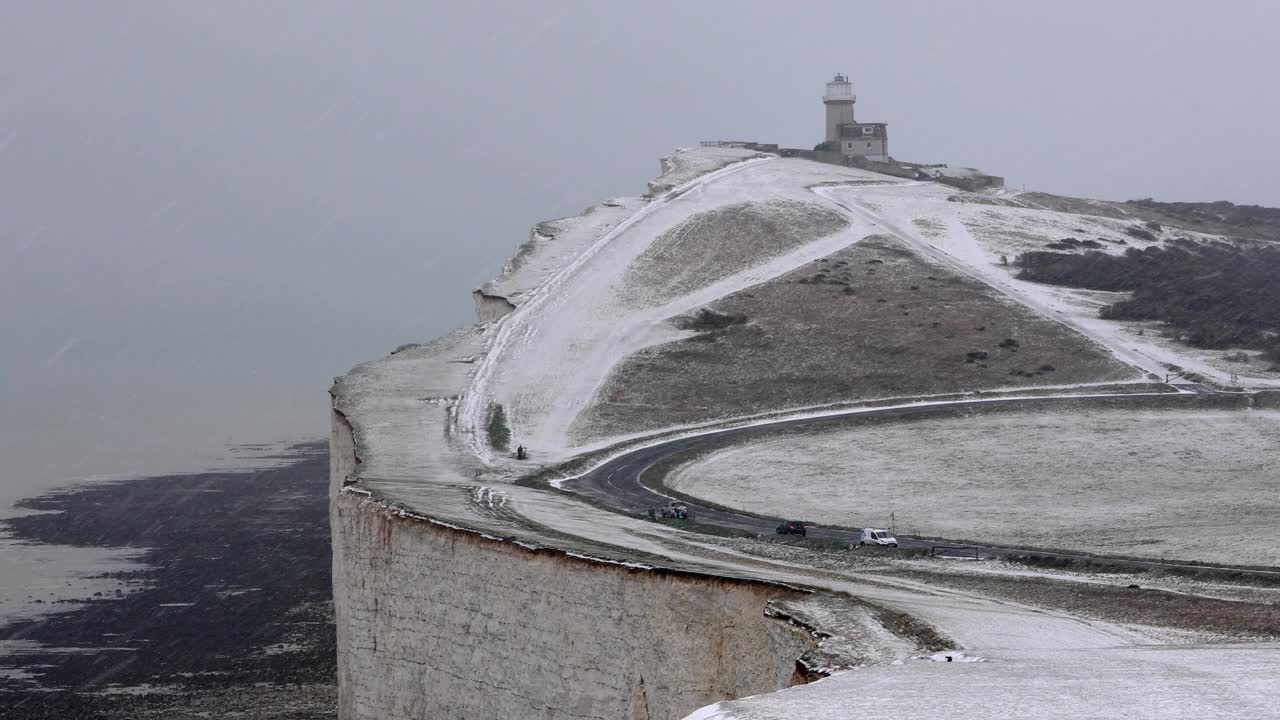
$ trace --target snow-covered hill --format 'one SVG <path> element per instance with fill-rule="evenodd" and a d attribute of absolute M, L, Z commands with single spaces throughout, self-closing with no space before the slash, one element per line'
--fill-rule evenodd
<path fill-rule="evenodd" d="M 1037 326 L 1066 328 L 1055 341 L 1040 339 L 1040 351 L 1055 344 L 1064 358 L 1090 358 L 1102 348 L 1110 363 L 1091 359 L 1077 372 L 1027 380 L 1039 367 L 1065 365 L 1048 361 L 1001 371 L 947 381 L 954 390 L 1162 380 L 1173 365 L 1225 383 L 1239 367 L 1221 360 L 1224 355 L 1183 346 L 1142 324 L 1101 321 L 1096 310 L 1117 294 L 1049 287 L 1016 279 L 1008 259 L 1068 236 L 1086 238 L 1103 253 L 1159 244 L 1176 234 L 1171 227 L 1147 241 L 1126 232 L 1137 220 L 1027 207 L 1012 194 L 979 197 L 930 182 L 908 181 L 851 168 L 715 148 L 685 150 L 664 161 L 665 174 L 651 185 L 661 192 L 650 199 L 614 199 L 580 216 L 541 224 L 500 279 L 482 288 L 485 295 L 504 298 L 515 311 L 488 324 L 485 352 L 460 408 L 460 427 L 482 458 L 494 459 L 483 430 L 494 408 L 503 407 L 514 441 L 532 448 L 540 461 L 562 461 L 585 448 L 653 429 L 652 422 L 634 427 L 605 426 L 592 419 L 599 403 L 628 403 L 627 362 L 650 348 L 689 349 L 677 344 L 698 335 L 672 323 L 672 319 L 775 281 L 849 249 L 870 235 L 894 240 L 941 275 L 978 283 L 1002 309 L 993 322 L 1033 334 Z M 687 421 L 703 422 L 746 414 L 798 410 L 817 404 L 852 401 L 924 392 L 909 382 L 894 381 L 826 393 L 799 393 L 730 409 L 711 408 Z M 805 323 L 817 334 L 857 320 L 796 315 L 772 318 L 789 327 Z M 948 307 L 953 299 L 942 292 L 918 297 L 914 308 L 895 300 L 906 313 Z M 838 370 L 843 376 L 883 374 L 893 361 L 882 359 Z M 1236 379 L 1245 386 L 1280 385 L 1280 375 L 1260 373 Z M 846 284 L 852 296 L 869 268 L 846 268 L 857 275 L 819 280 Z M 966 351 L 989 352 L 984 344 L 948 335 L 962 361 Z M 1201 241 L 1221 238 L 1180 228 L 1175 236 Z M 646 395 L 636 413 L 665 411 Z M 745 318 L 758 329 L 768 327 L 768 317 Z M 735 377 L 738 384 L 769 381 L 769 377 Z M 662 381 L 649 376 L 639 381 L 651 386 Z M 799 367 L 803 358 L 781 358 Z M 929 345 L 938 353 L 944 337 Z"/>
<path fill-rule="evenodd" d="M 1257 642 L 1280 634 L 1274 589 L 1176 577 L 1109 578 L 990 564 L 958 572 L 953 561 L 708 534 L 603 509 L 528 477 L 547 465 L 566 475 L 662 434 L 706 432 L 727 422 L 761 426 L 779 418 L 909 408 L 965 415 L 972 458 L 988 450 L 976 406 L 1086 395 L 1119 405 L 1141 397 L 1222 407 L 1241 423 L 1278 402 L 1275 394 L 1195 396 L 1157 385 L 1170 363 L 1224 381 L 1231 375 L 1220 354 L 1194 351 L 1142 326 L 1100 321 L 1096 308 L 1116 296 L 1018 281 L 1005 259 L 1073 236 L 1104 252 L 1218 237 L 1168 226 L 1143 237 L 1119 206 L 1011 193 L 983 195 L 831 165 L 719 148 L 700 148 L 667 158 L 647 197 L 610 199 L 576 217 L 540 223 L 499 277 L 476 291 L 478 325 L 361 365 L 335 382 L 331 462 L 341 717 L 412 717 L 463 712 L 528 717 L 742 718 L 902 716 L 995 717 L 1263 717 L 1271 715 L 1280 648 Z M 842 436 L 826 447 L 778 436 L 743 452 L 745 473 L 759 475 L 797 451 L 829 468 L 846 468 L 852 439 Z M 921 473 L 947 473 L 956 432 L 915 433 L 907 423 L 879 428 L 891 436 L 885 463 L 927 441 L 935 454 L 917 453 Z M 814 495 L 848 495 L 836 503 L 814 497 L 802 512 L 834 515 L 864 503 L 853 485 L 813 484 Z M 1002 466 L 972 462 L 966 482 L 990 484 L 967 501 L 995 506 L 1009 495 L 990 479 Z M 1032 491 L 1000 517 L 1010 524 L 1033 522 L 1039 502 L 1076 503 L 1066 485 L 1048 501 Z M 949 475 L 922 488 L 939 517 L 963 507 L 946 496 L 966 489 Z M 1159 493 L 1197 482 L 1201 505 L 1222 495 L 1200 470 L 1167 477 Z M 1058 442 L 1061 432 L 1025 416 L 1011 433 L 1040 444 Z M 751 502 L 769 504 L 773 486 L 795 481 L 795 469 L 782 469 L 776 482 L 750 485 Z M 1101 499 L 1132 515 L 1141 498 L 1118 485 Z M 1069 460 L 1024 448 L 1040 476 Z M 714 453 L 696 467 L 703 485 L 717 483 Z M 1257 387 L 1279 384 L 1277 375 L 1257 371 L 1240 382 Z M 1112 437 L 1089 450 L 1132 452 Z M 1058 536 L 1012 534 L 1051 545 Z M 528 446 L 529 460 L 513 458 L 515 445 Z M 1265 465 L 1267 434 L 1254 442 Z M 1248 489 L 1266 492 L 1265 471 Z M 1149 432 L 1156 447 L 1178 442 Z M 832 672 L 824 681 L 774 692 Z M 1213 515 L 1184 507 L 1183 519 Z"/>

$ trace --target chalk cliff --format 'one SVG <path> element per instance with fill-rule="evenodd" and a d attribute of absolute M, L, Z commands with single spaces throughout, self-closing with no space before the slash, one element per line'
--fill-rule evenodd
<path fill-rule="evenodd" d="M 761 583 L 586 560 L 554 549 L 531 548 L 400 514 L 357 493 L 343 493 L 337 501 L 334 529 L 344 548 L 334 570 L 344 588 L 336 608 L 341 628 L 340 718 L 681 718 L 696 708 L 715 701 L 776 690 L 792 684 L 798 657 L 813 644 L 806 632 L 764 614 L 768 601 L 796 594 Z"/>

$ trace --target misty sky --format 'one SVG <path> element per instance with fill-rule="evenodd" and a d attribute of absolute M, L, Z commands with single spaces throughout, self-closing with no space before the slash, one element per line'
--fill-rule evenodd
<path fill-rule="evenodd" d="M 573 213 L 606 196 L 642 192 L 664 152 L 702 139 L 743 138 L 809 147 L 823 138 L 822 85 L 838 70 L 853 76 L 860 120 L 889 122 L 892 154 L 900 159 L 975 165 L 1035 189 L 1097 197 L 1214 200 L 1280 205 L 1276 80 L 1280 7 L 1271 2 L 630 2 L 340 2 L 330 1 L 12 2 L 0 5 L 0 458 L 0 487 L 185 465 L 227 443 L 322 434 L 327 426 L 327 385 L 352 364 L 470 321 L 470 289 L 492 275 L 539 219 Z"/>

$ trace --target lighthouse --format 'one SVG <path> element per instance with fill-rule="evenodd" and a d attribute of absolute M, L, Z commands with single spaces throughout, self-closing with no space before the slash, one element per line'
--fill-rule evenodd
<path fill-rule="evenodd" d="M 831 82 L 827 83 L 823 101 L 826 108 L 826 131 L 825 140 L 837 143 L 840 139 L 840 125 L 855 123 L 854 106 L 856 98 L 852 91 L 852 86 L 847 76 L 838 73 Z"/>
<path fill-rule="evenodd" d="M 823 98 L 826 120 L 825 148 L 829 151 L 838 149 L 847 162 L 853 162 L 852 158 L 859 158 L 879 162 L 890 161 L 887 136 L 887 123 L 858 123 L 854 117 L 854 107 L 856 100 L 849 77 L 838 73 L 827 85 Z"/>

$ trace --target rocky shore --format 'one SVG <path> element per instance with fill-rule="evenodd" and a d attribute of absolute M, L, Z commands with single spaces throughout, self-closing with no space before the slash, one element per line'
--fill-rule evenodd
<path fill-rule="evenodd" d="M 25 542 L 144 549 L 138 569 L 115 574 L 129 589 L 102 595 L 39 619 L 22 621 L 0 628 L 0 715 L 8 719 L 164 717 L 168 720 L 202 717 L 325 719 L 335 715 L 335 639 L 332 613 L 326 446 L 321 443 L 296 446 L 281 466 L 257 471 L 176 475 L 88 485 L 26 501 L 19 506 L 45 512 L 3 521 Z"/>

